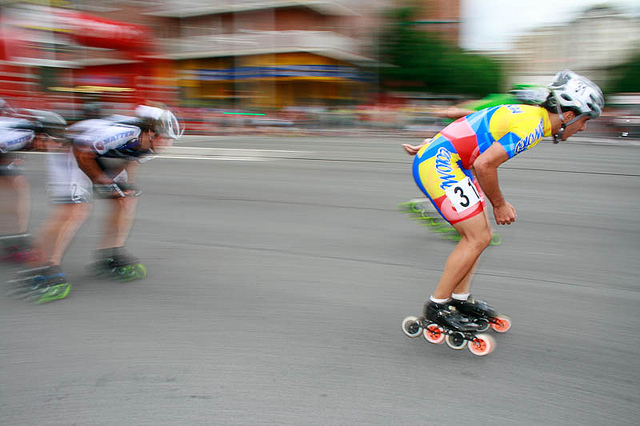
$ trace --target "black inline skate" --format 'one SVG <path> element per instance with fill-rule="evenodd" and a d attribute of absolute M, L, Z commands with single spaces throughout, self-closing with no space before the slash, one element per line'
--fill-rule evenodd
<path fill-rule="evenodd" d="M 467 300 L 463 301 L 461 300 L 453 299 L 448 303 L 457 309 L 462 314 L 474 319 L 480 326 L 480 331 L 485 331 L 490 328 L 499 333 L 506 333 L 511 327 L 511 320 L 508 316 L 499 314 L 494 308 L 483 301 L 475 298 L 470 295 Z"/>
<path fill-rule="evenodd" d="M 129 281 L 146 278 L 146 267 L 135 257 L 126 252 L 122 246 L 116 248 L 112 248 L 99 250 L 97 254 L 98 260 L 92 264 L 92 268 L 97 275 L 112 277 L 122 281 Z"/>
<path fill-rule="evenodd" d="M 422 317 L 409 316 L 402 321 L 402 330 L 407 337 L 414 338 L 422 335 L 429 343 L 440 344 L 445 343 L 452 349 L 460 350 L 467 347 L 472 354 L 479 356 L 483 356 L 492 352 L 495 347 L 495 341 L 491 336 L 484 334 L 478 334 L 481 327 L 475 320 L 462 314 L 454 307 L 448 304 L 442 304 L 429 301 L 424 308 L 424 313 Z"/>
<path fill-rule="evenodd" d="M 45 266 L 41 267 L 19 271 L 15 279 L 7 282 L 7 295 L 17 298 L 26 299 L 36 304 L 40 304 L 66 298 L 70 292 L 72 287 L 67 281 L 66 277 L 62 272 L 59 266 Z"/>

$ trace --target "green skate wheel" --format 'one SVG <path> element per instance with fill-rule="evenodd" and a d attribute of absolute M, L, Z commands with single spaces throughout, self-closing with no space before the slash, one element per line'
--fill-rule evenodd
<path fill-rule="evenodd" d="M 406 202 L 398 204 L 398 208 L 400 212 L 405 213 L 414 213 L 415 211 L 413 202 Z"/>
<path fill-rule="evenodd" d="M 131 281 L 140 279 L 144 279 L 146 276 L 146 267 L 141 264 L 135 264 L 133 265 L 129 265 L 122 267 L 118 269 L 118 276 L 121 280 L 126 281 Z"/>
<path fill-rule="evenodd" d="M 64 283 L 51 286 L 42 294 L 35 300 L 34 304 L 41 304 L 49 302 L 66 298 L 70 292 L 72 287 L 70 283 Z"/>
<path fill-rule="evenodd" d="M 137 264 L 136 266 L 135 264 L 135 271 L 136 279 L 143 279 L 146 277 L 147 273 L 146 267 L 145 266 L 141 264 Z"/>
<path fill-rule="evenodd" d="M 461 240 L 461 236 L 458 234 L 446 234 L 448 235 L 444 235 L 444 238 L 451 241 L 457 242 Z"/>
<path fill-rule="evenodd" d="M 457 231 L 451 226 L 447 224 L 439 224 L 433 227 L 433 231 L 439 233 L 457 233 Z"/>

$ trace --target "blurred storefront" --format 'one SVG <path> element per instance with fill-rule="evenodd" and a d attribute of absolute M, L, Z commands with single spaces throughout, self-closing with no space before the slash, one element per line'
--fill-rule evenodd
<path fill-rule="evenodd" d="M 372 80 L 367 67 L 375 63 L 375 59 L 365 56 L 357 24 L 360 14 L 330 1 L 273 1 L 221 2 L 189 8 L 169 5 L 150 14 L 169 19 L 177 30 L 161 41 L 166 51 L 162 57 L 175 61 L 183 103 L 190 106 L 211 106 L 245 108 L 279 108 L 299 106 L 333 106 L 362 101 Z"/>
<path fill-rule="evenodd" d="M 0 54 L 1 96 L 12 100 L 20 106 L 47 108 L 64 105 L 72 115 L 81 108 L 81 103 L 100 101 L 122 109 L 129 109 L 136 103 L 147 100 L 169 103 L 177 102 L 178 91 L 172 79 L 167 85 L 167 80 L 173 77 L 173 65 L 165 60 L 146 58 L 153 53 L 153 37 L 150 29 L 144 26 L 105 18 L 74 10 L 75 3 L 61 0 L 49 3 L 57 7 L 42 6 L 41 2 L 22 2 L 3 7 L 0 11 L 2 35 Z"/>
<path fill-rule="evenodd" d="M 185 102 L 195 104 L 212 104 L 253 108 L 280 108 L 289 106 L 312 105 L 338 105 L 354 102 L 363 98 L 366 94 L 367 75 L 351 64 L 321 55 L 299 52 L 273 55 L 259 55 L 236 58 L 202 59 L 183 61 L 178 62 L 180 79 Z"/>

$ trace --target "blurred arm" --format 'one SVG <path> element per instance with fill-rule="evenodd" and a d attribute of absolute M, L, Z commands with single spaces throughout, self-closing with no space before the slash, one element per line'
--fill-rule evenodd
<path fill-rule="evenodd" d="M 418 153 L 421 148 L 430 142 L 431 142 L 432 138 L 428 138 L 424 140 L 422 144 L 418 145 L 402 144 L 402 146 L 407 153 L 412 156 L 414 156 Z"/>
<path fill-rule="evenodd" d="M 107 185 L 111 183 L 111 179 L 102 171 L 97 161 L 98 155 L 90 149 L 81 147 L 74 145 L 73 150 L 74 155 L 80 168 L 91 180 L 94 184 L 103 185 Z"/>

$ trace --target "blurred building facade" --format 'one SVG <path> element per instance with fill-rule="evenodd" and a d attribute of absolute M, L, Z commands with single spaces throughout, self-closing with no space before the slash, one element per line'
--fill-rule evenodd
<path fill-rule="evenodd" d="M 178 92 L 169 85 L 159 82 L 157 76 L 171 72 L 171 64 L 152 58 L 155 47 L 151 26 L 141 24 L 139 5 L 134 2 L 118 2 L 118 7 L 108 7 L 116 4 L 107 0 L 102 2 L 62 0 L 41 1 L 37 0 L 24 0 L 17 2 L 5 2 L 1 4 L 0 13 L 1 22 L 0 65 L 1 80 L 0 95 L 13 100 L 23 106 L 47 108 L 80 110 L 83 102 L 98 99 L 126 109 L 132 104 L 148 99 L 164 102 L 174 101 Z"/>
<path fill-rule="evenodd" d="M 460 39 L 460 0 L 422 0 L 407 3 L 403 0 L 192 0 L 23 0 L 0 2 L 3 42 L 0 51 L 0 70 L 11 83 L 0 96 L 44 90 L 62 98 L 65 94 L 86 98 L 97 98 L 113 103 L 128 103 L 154 100 L 191 106 L 218 106 L 244 108 L 281 108 L 289 106 L 331 106 L 368 102 L 377 84 L 378 48 L 376 36 L 385 18 L 383 10 L 410 4 L 422 10 L 414 25 L 455 43 Z"/>
<path fill-rule="evenodd" d="M 376 59 L 366 54 L 365 15 L 348 7 L 348 2 L 337 3 L 331 1 L 247 0 L 243 1 L 192 2 L 187 5 L 177 2 L 168 1 L 160 8 L 147 14 L 168 19 L 168 29 L 159 41 L 164 50 L 159 57 L 168 59 L 174 63 L 183 102 L 193 105 L 224 105 L 241 108 L 261 107 L 272 108 L 349 103 L 360 101 L 365 95 L 372 76 L 366 70 Z"/>
<path fill-rule="evenodd" d="M 624 14 L 611 7 L 599 6 L 587 10 L 574 20 L 564 25 L 548 26 L 538 28 L 519 38 L 511 53 L 513 83 L 535 83 L 546 84 L 557 71 L 567 68 L 584 74 L 597 82 L 605 82 L 615 71 L 615 67 L 628 60 L 632 55 L 640 50 L 640 19 Z"/>
<path fill-rule="evenodd" d="M 460 38 L 461 23 L 460 8 L 460 0 L 421 0 L 414 3 L 419 7 L 420 13 L 415 23 L 417 28 L 437 35 L 444 40 L 459 46 Z M 403 1 L 399 1 L 395 3 L 400 5 L 407 2 Z"/>

